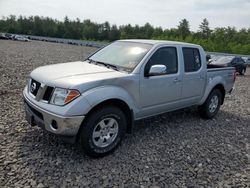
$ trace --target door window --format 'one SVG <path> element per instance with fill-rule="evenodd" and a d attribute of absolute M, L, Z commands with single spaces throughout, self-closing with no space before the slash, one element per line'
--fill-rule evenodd
<path fill-rule="evenodd" d="M 201 66 L 201 60 L 199 50 L 195 48 L 183 48 L 183 52 L 184 62 L 185 72 L 194 72 L 199 70 Z"/>
<path fill-rule="evenodd" d="M 177 52 L 175 47 L 164 47 L 159 49 L 151 56 L 150 60 L 147 63 L 145 67 L 144 75 L 148 75 L 149 71 L 151 67 L 151 66 L 156 65 L 165 65 L 166 67 L 166 74 L 173 74 L 178 72 L 178 67 Z"/>

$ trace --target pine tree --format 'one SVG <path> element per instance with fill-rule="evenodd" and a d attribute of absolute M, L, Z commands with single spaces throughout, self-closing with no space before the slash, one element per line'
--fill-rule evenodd
<path fill-rule="evenodd" d="M 188 20 L 184 19 L 180 21 L 178 27 L 178 33 L 181 37 L 185 39 L 190 33 L 190 26 Z"/>
<path fill-rule="evenodd" d="M 209 27 L 209 23 L 207 19 L 205 17 L 199 27 L 200 30 L 199 30 L 203 39 L 204 37 L 205 39 L 209 38 L 210 35 L 212 31 L 211 30 Z"/>

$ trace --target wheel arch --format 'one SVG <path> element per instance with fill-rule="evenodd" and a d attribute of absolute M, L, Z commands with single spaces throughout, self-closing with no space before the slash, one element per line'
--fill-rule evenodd
<path fill-rule="evenodd" d="M 133 109 L 131 109 L 127 103 L 121 99 L 117 98 L 109 98 L 111 99 L 107 99 L 100 102 L 91 108 L 89 112 L 85 115 L 86 117 L 81 126 L 81 127 L 84 126 L 84 122 L 88 116 L 97 110 L 105 106 L 113 106 L 117 107 L 122 110 L 127 120 L 127 123 L 126 132 L 131 134 L 134 121 L 134 114 Z"/>
<path fill-rule="evenodd" d="M 226 92 L 224 86 L 221 84 L 217 84 L 211 91 L 210 93 L 215 89 L 221 90 L 220 91 L 222 95 L 221 106 L 224 102 L 224 100 Z"/>
<path fill-rule="evenodd" d="M 208 81 L 204 94 L 201 100 L 198 104 L 199 105 L 200 105 L 204 104 L 211 92 L 215 89 L 217 89 L 221 91 L 222 95 L 222 101 L 221 106 L 224 102 L 224 100 L 226 92 L 225 86 L 226 84 L 224 80 L 220 77 L 215 77 L 215 78 Z"/>

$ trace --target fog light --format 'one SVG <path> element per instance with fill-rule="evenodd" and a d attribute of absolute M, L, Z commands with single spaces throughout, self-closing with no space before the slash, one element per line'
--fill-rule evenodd
<path fill-rule="evenodd" d="M 52 130 L 55 131 L 58 129 L 58 126 L 56 121 L 54 120 L 52 120 L 51 125 L 50 125 Z"/>

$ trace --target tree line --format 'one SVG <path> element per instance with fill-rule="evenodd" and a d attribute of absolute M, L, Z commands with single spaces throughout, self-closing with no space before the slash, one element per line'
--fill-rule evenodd
<path fill-rule="evenodd" d="M 28 17 L 21 16 L 17 17 L 13 15 L 7 17 L 3 17 L 0 21 L 0 32 L 23 34 L 62 38 L 77 39 L 101 41 L 113 41 L 119 39 L 135 38 L 142 39 L 155 39 L 181 41 L 193 43 L 203 46 L 206 51 L 220 52 L 242 54 L 250 54 L 250 28 L 245 28 L 238 30 L 234 27 L 219 27 L 212 30 L 209 25 L 208 21 L 205 17 L 199 26 L 198 31 L 194 32 L 190 31 L 190 24 L 188 20 L 184 19 L 180 21 L 176 28 L 164 29 L 161 27 L 154 27 L 148 23 L 142 26 L 129 24 L 120 26 L 112 25 L 108 22 L 100 23 L 95 23 L 88 19 L 82 21 L 78 18 L 75 20 L 71 20 L 66 16 L 63 21 L 60 21 L 47 17 L 32 16 Z"/>

